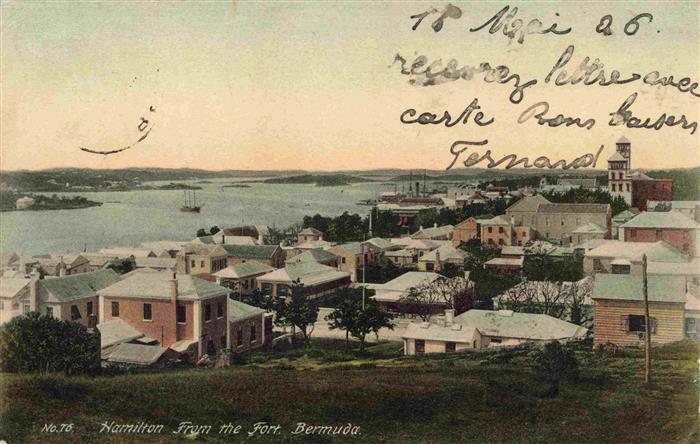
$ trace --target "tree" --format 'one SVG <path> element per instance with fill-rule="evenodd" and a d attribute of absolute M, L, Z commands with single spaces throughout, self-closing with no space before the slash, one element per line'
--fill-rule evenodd
<path fill-rule="evenodd" d="M 207 236 L 207 233 L 205 229 L 203 228 L 199 228 L 196 233 L 196 237 L 200 237 Z"/>
<path fill-rule="evenodd" d="M 535 359 L 538 375 L 546 380 L 549 384 L 549 388 L 546 394 L 549 397 L 556 397 L 559 392 L 559 384 L 562 379 L 567 379 L 576 380 L 578 377 L 578 364 L 572 351 L 564 349 L 558 341 L 552 341 L 545 344 L 544 348 L 540 351 Z"/>
<path fill-rule="evenodd" d="M 381 328 L 388 328 L 392 330 L 394 328 L 392 320 L 394 316 L 381 310 L 378 303 L 373 299 L 369 298 L 366 300 L 364 310 L 360 309 L 360 313 L 356 320 L 350 328 L 351 335 L 360 341 L 360 352 L 364 352 L 366 335 L 374 332 L 376 336 Z"/>
<path fill-rule="evenodd" d="M 350 330 L 354 329 L 362 311 L 361 289 L 342 289 L 339 292 L 343 299 L 337 306 L 334 311 L 327 315 L 325 319 L 327 320 L 329 329 L 334 330 L 334 329 L 345 330 L 345 350 L 348 350 Z"/>
<path fill-rule="evenodd" d="M 213 235 L 221 231 L 219 227 L 215 225 L 216 226 L 211 227 L 210 230 L 210 234 Z"/>
<path fill-rule="evenodd" d="M 133 258 L 129 257 L 130 258 L 116 259 L 112 260 L 107 266 L 108 269 L 111 269 L 120 274 L 124 274 L 128 273 L 132 271 L 136 268 L 135 261 Z"/>
<path fill-rule="evenodd" d="M 272 298 L 269 294 L 263 292 L 256 287 L 251 293 L 246 295 L 241 295 L 239 292 L 239 297 L 241 301 L 249 305 L 265 309 L 266 311 L 271 312 L 274 307 L 274 302 Z"/>
<path fill-rule="evenodd" d="M 365 276 L 367 282 L 378 283 L 385 283 L 403 274 L 405 271 L 393 264 L 388 258 L 381 256 L 378 260 L 365 264 Z"/>
<path fill-rule="evenodd" d="M 291 295 L 286 298 L 278 297 L 275 301 L 274 306 L 276 314 L 275 323 L 281 326 L 290 326 L 297 328 L 301 331 L 307 346 L 310 344 L 310 337 L 313 330 L 313 325 L 317 321 L 318 315 L 319 307 L 307 298 L 305 286 L 297 280 L 291 287 Z"/>
<path fill-rule="evenodd" d="M 388 238 L 399 237 L 401 234 L 401 228 L 399 215 L 390 211 L 380 211 L 374 206 L 371 211 L 372 223 L 372 235 L 384 238 Z M 367 216 L 363 221 L 363 225 L 369 227 L 369 221 Z"/>
<path fill-rule="evenodd" d="M 67 375 L 90 373 L 100 371 L 100 342 L 99 335 L 89 332 L 83 325 L 69 321 L 64 321 L 35 312 L 12 319 L 0 328 L 0 367 L 5 371 L 15 373 L 48 373 L 61 372 Z"/>
<path fill-rule="evenodd" d="M 430 282 L 420 284 L 416 287 L 410 289 L 408 294 L 399 299 L 399 303 L 410 306 L 410 311 L 417 315 L 425 322 L 429 321 L 431 317 L 439 306 L 448 309 L 452 309 L 457 308 L 458 303 L 469 297 L 472 290 L 469 282 L 463 277 L 458 276 L 453 278 L 443 278 Z"/>

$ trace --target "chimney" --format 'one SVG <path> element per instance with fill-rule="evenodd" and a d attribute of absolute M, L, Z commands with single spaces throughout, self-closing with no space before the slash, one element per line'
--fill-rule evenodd
<path fill-rule="evenodd" d="M 433 227 L 436 228 L 438 227 L 437 221 L 436 223 L 435 221 Z"/>
<path fill-rule="evenodd" d="M 30 311 L 39 311 L 38 288 L 38 284 L 40 277 L 39 273 L 34 266 L 30 275 Z"/>
<path fill-rule="evenodd" d="M 262 232 L 258 232 L 257 244 L 262 245 L 264 244 L 264 240 Z"/>
<path fill-rule="evenodd" d="M 440 254 L 439 250 L 440 249 L 436 250 L 435 259 L 435 263 L 434 270 L 436 273 L 440 273 L 442 271 L 442 267 Z"/>
<path fill-rule="evenodd" d="M 422 225 L 419 226 L 419 231 L 422 231 L 424 229 Z"/>
<path fill-rule="evenodd" d="M 63 256 L 60 256 L 59 258 L 59 262 L 58 266 L 59 270 L 59 277 L 65 277 L 66 273 L 66 265 L 63 260 Z"/>
<path fill-rule="evenodd" d="M 453 309 L 446 309 L 445 312 L 445 318 L 446 326 L 451 326 L 454 322 L 454 318 L 455 310 Z"/>
<path fill-rule="evenodd" d="M 223 231 L 222 230 L 221 243 L 221 244 L 225 244 L 225 235 Z"/>
<path fill-rule="evenodd" d="M 177 302 L 178 294 L 178 288 L 177 273 L 173 272 L 171 283 L 171 302 L 174 306 Z"/>

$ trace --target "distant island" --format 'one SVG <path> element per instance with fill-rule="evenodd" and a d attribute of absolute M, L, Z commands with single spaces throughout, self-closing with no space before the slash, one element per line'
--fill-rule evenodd
<path fill-rule="evenodd" d="M 50 196 L 30 194 L 20 194 L 12 192 L 2 191 L 0 194 L 0 211 L 34 211 L 51 210 L 80 209 L 98 206 L 102 206 L 101 202 L 92 201 L 80 196 L 58 196 L 56 195 Z"/>
<path fill-rule="evenodd" d="M 340 174 L 330 174 L 320 175 L 306 174 L 306 175 L 272 178 L 264 180 L 263 183 L 278 184 L 314 184 L 317 186 L 347 186 L 355 183 L 374 182 L 374 180 L 352 175 Z"/>
<path fill-rule="evenodd" d="M 203 187 L 189 185 L 182 183 L 170 183 L 165 185 L 156 185 L 158 186 L 150 185 L 141 185 L 134 189 L 143 190 L 199 190 Z"/>
<path fill-rule="evenodd" d="M 245 184 L 236 183 L 234 184 L 225 184 L 221 186 L 222 189 L 227 188 L 249 188 L 252 186 Z"/>

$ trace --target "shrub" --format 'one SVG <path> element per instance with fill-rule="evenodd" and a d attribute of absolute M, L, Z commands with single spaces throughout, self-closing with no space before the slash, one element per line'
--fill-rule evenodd
<path fill-rule="evenodd" d="M 100 335 L 89 332 L 86 327 L 74 322 L 58 320 L 52 317 L 33 312 L 26 315 L 15 318 L 0 328 L 0 366 L 5 372 L 20 373 L 48 373 L 61 372 L 67 375 L 98 372 L 100 368 Z"/>
<path fill-rule="evenodd" d="M 620 351 L 620 347 L 618 345 L 608 342 L 607 343 L 599 344 L 595 347 L 595 351 L 596 355 L 601 356 L 608 358 L 614 357 L 618 355 Z"/>
<path fill-rule="evenodd" d="M 556 397 L 559 392 L 559 382 L 563 379 L 578 380 L 578 364 L 572 351 L 564 349 L 558 341 L 551 341 L 545 345 L 541 352 L 537 356 L 535 361 L 537 365 L 537 373 L 549 383 L 549 388 L 545 395 L 547 397 Z"/>

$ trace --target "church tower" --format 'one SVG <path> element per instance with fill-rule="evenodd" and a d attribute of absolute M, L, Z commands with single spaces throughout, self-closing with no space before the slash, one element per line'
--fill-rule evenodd
<path fill-rule="evenodd" d="M 608 191 L 613 197 L 622 196 L 628 204 L 632 204 L 632 181 L 630 176 L 631 160 L 631 142 L 623 136 L 616 143 L 616 151 L 608 160 Z"/>

